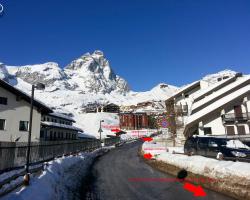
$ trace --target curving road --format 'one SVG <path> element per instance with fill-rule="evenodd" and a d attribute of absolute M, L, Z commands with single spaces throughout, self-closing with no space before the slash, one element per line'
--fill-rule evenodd
<path fill-rule="evenodd" d="M 142 143 L 140 142 L 133 142 L 135 143 L 126 144 L 118 148 L 116 148 L 98 159 L 94 164 L 92 168 L 92 172 L 89 178 L 89 182 L 85 191 L 82 199 L 89 200 L 189 200 L 193 199 L 210 200 L 229 200 L 233 199 L 212 191 L 206 190 L 207 196 L 205 197 L 194 197 L 193 194 L 183 189 L 183 184 L 178 182 L 135 182 L 128 180 L 132 178 L 168 178 L 173 179 L 173 176 L 165 174 L 154 169 L 145 163 L 137 154 L 138 150 Z"/>

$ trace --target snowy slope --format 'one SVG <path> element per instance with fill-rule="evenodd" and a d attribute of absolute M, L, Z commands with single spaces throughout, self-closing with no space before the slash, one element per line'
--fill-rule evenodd
<path fill-rule="evenodd" d="M 89 103 L 96 102 L 100 104 L 110 103 L 111 102 L 120 105 L 129 105 L 151 100 L 164 100 L 174 92 L 177 88 L 163 83 L 159 84 L 151 90 L 146 92 L 135 92 L 130 90 L 127 82 L 122 78 L 115 74 L 104 54 L 100 51 L 95 51 L 93 54 L 87 53 L 80 57 L 74 60 L 64 68 L 53 62 L 50 62 L 42 64 L 19 66 L 7 66 L 1 63 L 0 66 L 0 78 L 5 80 L 14 86 L 29 94 L 30 93 L 31 85 L 40 82 L 44 83 L 47 88 L 43 91 L 35 90 L 35 97 L 58 112 L 66 113 L 70 113 L 76 121 L 76 124 L 86 132 L 98 137 L 99 120 L 104 117 L 109 123 L 118 124 L 118 120 L 117 115 L 100 116 L 97 114 L 87 114 L 83 112 L 85 106 Z M 103 135 L 110 134 L 110 130 L 104 132 Z"/>

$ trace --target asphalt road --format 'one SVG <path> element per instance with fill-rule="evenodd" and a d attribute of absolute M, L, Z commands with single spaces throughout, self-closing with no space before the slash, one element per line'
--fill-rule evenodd
<path fill-rule="evenodd" d="M 189 200 L 193 199 L 210 200 L 228 200 L 233 199 L 212 191 L 206 190 L 207 196 L 205 197 L 194 197 L 192 193 L 184 190 L 183 183 L 170 181 L 171 182 L 147 181 L 134 182 L 128 179 L 135 178 L 158 178 L 173 179 L 174 177 L 163 173 L 151 167 L 144 162 L 143 159 L 138 156 L 137 152 L 142 143 L 140 142 L 133 142 L 135 143 L 126 144 L 118 148 L 113 149 L 108 153 L 98 159 L 94 164 L 92 168 L 92 172 L 90 175 L 86 190 L 83 196 L 83 199 L 88 200 Z"/>

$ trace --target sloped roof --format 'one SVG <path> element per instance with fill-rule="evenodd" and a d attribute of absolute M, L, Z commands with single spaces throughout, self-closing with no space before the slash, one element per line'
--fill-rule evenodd
<path fill-rule="evenodd" d="M 1 79 L 0 80 L 0 87 L 1 87 L 14 94 L 20 97 L 27 102 L 30 103 L 31 99 L 31 97 L 29 95 L 22 91 L 14 87 L 8 83 Z M 47 113 L 53 112 L 50 108 L 41 102 L 36 99 L 34 99 L 33 103 L 35 107 L 40 108 L 42 112 Z"/>
<path fill-rule="evenodd" d="M 64 119 L 70 121 L 74 122 L 76 121 L 72 118 L 66 115 L 61 113 L 53 112 L 54 113 L 49 113 L 50 116 L 54 116 L 58 118 Z"/>
<path fill-rule="evenodd" d="M 46 126 L 59 128 L 73 130 L 83 132 L 83 130 L 77 127 L 69 125 L 63 124 L 61 124 L 53 122 L 42 121 L 41 124 Z"/>
<path fill-rule="evenodd" d="M 212 93 L 210 92 L 216 91 L 229 84 L 235 81 L 237 77 L 238 76 L 235 76 L 231 77 L 227 79 L 222 80 L 212 85 L 207 88 L 202 90 L 196 94 L 195 94 L 192 96 L 194 100 L 195 101 L 199 100 L 204 97 L 210 94 Z"/>
<path fill-rule="evenodd" d="M 180 95 L 181 94 L 191 90 L 197 87 L 198 86 L 200 86 L 200 80 L 198 81 L 196 81 L 183 87 L 168 98 L 165 100 L 168 101 L 174 98 L 175 97 Z"/>
<path fill-rule="evenodd" d="M 205 98 L 201 99 L 200 101 L 196 102 L 192 105 L 192 112 L 199 108 L 200 107 L 206 104 L 210 105 L 209 104 L 210 102 L 217 98 L 219 98 L 226 94 L 232 90 L 237 88 L 243 84 L 247 83 L 245 82 L 250 82 L 250 76 L 247 76 L 240 78 L 233 82 L 229 84 L 217 91 L 211 94 Z"/>

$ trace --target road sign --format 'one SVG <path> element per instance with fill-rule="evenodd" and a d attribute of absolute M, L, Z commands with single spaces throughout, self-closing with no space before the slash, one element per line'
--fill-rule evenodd
<path fill-rule="evenodd" d="M 112 132 L 120 132 L 121 130 L 117 128 L 115 129 L 111 129 Z"/>

